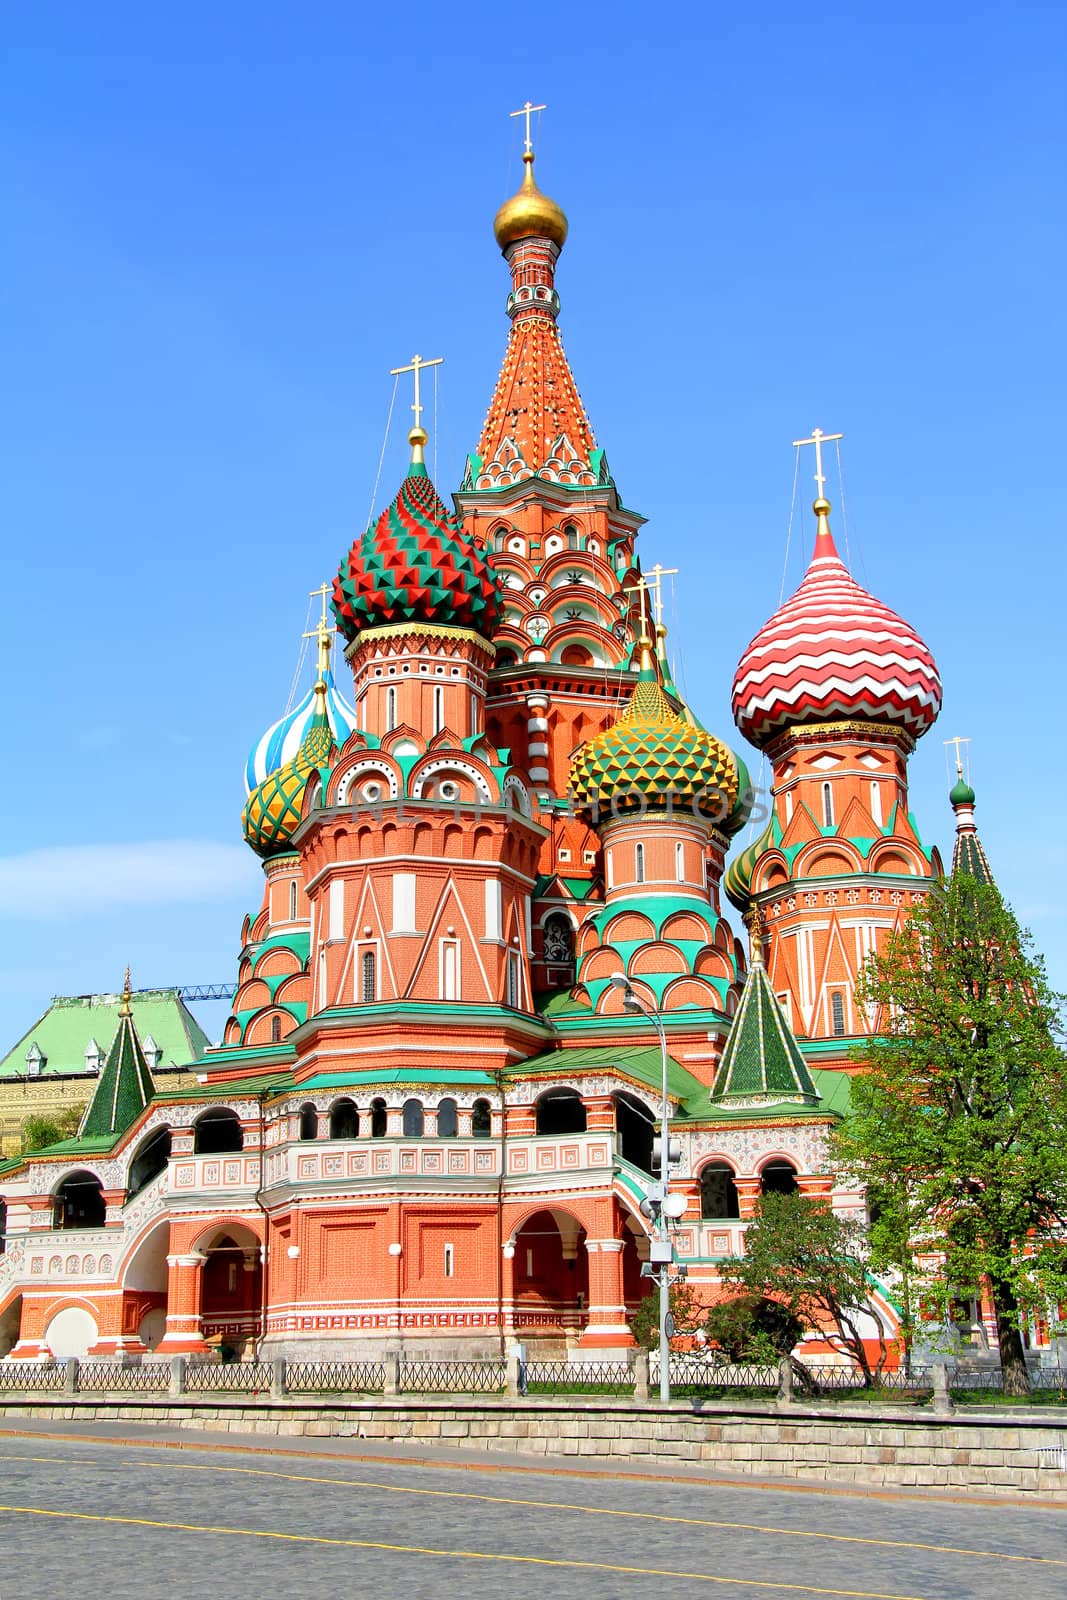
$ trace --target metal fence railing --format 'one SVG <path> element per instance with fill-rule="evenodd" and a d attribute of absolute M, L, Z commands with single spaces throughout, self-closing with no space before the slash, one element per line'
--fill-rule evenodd
<path fill-rule="evenodd" d="M 287 1363 L 285 1371 L 285 1388 L 288 1393 L 295 1394 L 381 1393 L 385 1385 L 385 1363 L 367 1362 L 308 1362 L 294 1361 Z"/>
<path fill-rule="evenodd" d="M 424 1394 L 450 1393 L 461 1394 L 484 1393 L 503 1393 L 507 1383 L 507 1368 L 505 1362 L 497 1360 L 479 1361 L 404 1361 L 400 1363 L 398 1389 L 401 1393 Z"/>
<path fill-rule="evenodd" d="M 185 1375 L 185 1387 L 188 1393 L 225 1392 L 257 1393 L 271 1390 L 272 1369 L 269 1363 L 240 1361 L 229 1363 L 206 1362 L 188 1365 Z"/>
<path fill-rule="evenodd" d="M 524 1369 L 525 1382 L 523 1392 L 532 1395 L 603 1395 L 626 1396 L 634 1394 L 635 1372 L 629 1363 L 607 1363 L 534 1360 L 526 1363 Z"/>
<path fill-rule="evenodd" d="M 169 1362 L 146 1362 L 136 1365 L 123 1364 L 118 1362 L 93 1361 L 80 1364 L 78 1376 L 78 1388 L 83 1391 L 126 1393 L 167 1393 L 170 1384 L 171 1371 Z"/>
<path fill-rule="evenodd" d="M 32 1361 L 2 1361 L 0 1365 L 0 1392 L 54 1392 L 63 1390 L 65 1383 L 65 1371 L 62 1365 L 44 1364 Z"/>

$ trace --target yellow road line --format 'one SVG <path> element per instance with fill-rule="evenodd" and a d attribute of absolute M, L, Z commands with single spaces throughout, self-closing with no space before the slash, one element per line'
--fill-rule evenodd
<path fill-rule="evenodd" d="M 159 1530 L 204 1533 L 335 1547 L 473 1561 L 491 1561 L 596 1572 L 608 1572 L 649 1577 L 665 1577 L 762 1590 L 829 1597 L 839 1600 L 927 1600 L 921 1596 L 820 1587 L 792 1582 L 786 1583 L 673 1569 L 664 1569 L 561 1558 L 552 1558 L 486 1551 L 451 1550 L 364 1540 L 211 1525 L 202 1525 L 26 1506 L 0 1505 L 0 1513 L 129 1526 Z"/>
<path fill-rule="evenodd" d="M 1024 1563 L 1067 1567 L 1067 1559 L 1054 1558 L 911 1541 L 830 1533 L 818 1530 L 796 1529 L 739 1521 L 701 1518 L 480 1493 L 388 1484 L 376 1481 L 212 1464 L 144 1461 L 134 1463 L 139 1468 L 207 1473 L 225 1473 L 329 1486 L 375 1490 L 383 1493 L 465 1500 L 479 1503 L 504 1505 L 732 1531 L 745 1531 L 794 1538 Z M 0 1453 L 0 1459 L 72 1466 L 92 1466 L 97 1463 L 76 1460 Z"/>

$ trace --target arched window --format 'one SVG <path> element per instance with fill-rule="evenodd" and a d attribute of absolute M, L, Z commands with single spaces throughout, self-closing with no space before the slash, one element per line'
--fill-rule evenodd
<path fill-rule="evenodd" d="M 765 1166 L 761 1173 L 761 1193 L 768 1194 L 790 1195 L 796 1193 L 798 1188 L 795 1168 L 788 1161 L 774 1161 Z"/>
<path fill-rule="evenodd" d="M 822 785 L 824 825 L 829 827 L 834 825 L 833 789 L 831 783 L 827 782 Z"/>
<path fill-rule="evenodd" d="M 288 920 L 293 921 L 297 920 L 297 883 L 295 879 L 290 881 L 289 886 L 289 909 Z"/>
<path fill-rule="evenodd" d="M 642 884 L 645 880 L 645 852 L 643 843 L 637 843 L 635 846 L 635 883 Z"/>
<path fill-rule="evenodd" d="M 162 1127 L 153 1131 L 140 1147 L 131 1164 L 128 1177 L 127 1197 L 131 1199 L 167 1167 L 171 1151 L 171 1132 L 169 1127 Z"/>
<path fill-rule="evenodd" d="M 444 728 L 444 691 L 443 686 L 433 686 L 432 701 L 432 728 L 434 735 Z"/>
<path fill-rule="evenodd" d="M 397 725 L 397 691 L 395 686 L 389 686 L 386 690 L 386 732 L 393 731 Z"/>
<path fill-rule="evenodd" d="M 458 1133 L 458 1126 L 457 1105 L 455 1099 L 445 1098 L 439 1102 L 437 1110 L 437 1136 L 445 1138 L 455 1138 Z"/>
<path fill-rule="evenodd" d="M 486 1138 L 491 1136 L 491 1110 L 489 1101 L 485 1099 L 478 1099 L 473 1103 L 471 1132 L 473 1137 Z"/>
<path fill-rule="evenodd" d="M 300 1109 L 299 1126 L 299 1139 L 306 1142 L 315 1140 L 318 1136 L 318 1113 L 316 1107 L 312 1104 L 306 1104 Z"/>
<path fill-rule="evenodd" d="M 738 1192 L 733 1171 L 726 1162 L 710 1162 L 701 1169 L 700 1186 L 701 1218 L 709 1220 L 726 1220 L 739 1218 L 740 1213 Z"/>
<path fill-rule="evenodd" d="M 831 1008 L 832 1036 L 837 1037 L 843 1037 L 846 1032 L 846 1027 L 844 997 L 842 991 L 833 991 L 830 996 Z"/>
<path fill-rule="evenodd" d="M 546 919 L 544 926 L 544 958 L 547 963 L 571 965 L 574 960 L 574 944 L 573 931 L 569 918 L 562 913 L 554 913 Z"/>
<path fill-rule="evenodd" d="M 624 1160 L 648 1174 L 652 1172 L 653 1121 L 648 1109 L 636 1097 L 624 1092 L 618 1092 L 613 1095 L 615 1107 L 615 1122 L 619 1153 Z"/>
<path fill-rule="evenodd" d="M 106 1207 L 100 1180 L 88 1172 L 81 1171 L 69 1175 L 57 1188 L 54 1201 L 53 1226 L 57 1229 L 88 1229 L 104 1227 L 106 1219 Z"/>
<path fill-rule="evenodd" d="M 497 651 L 494 664 L 497 669 L 516 665 L 516 654 L 514 650 L 507 649 Z"/>
<path fill-rule="evenodd" d="M 270 1041 L 277 1044 L 281 1039 L 281 1016 L 275 1013 L 271 1018 L 270 1025 Z"/>
<path fill-rule="evenodd" d="M 443 1262 L 444 1274 L 445 1278 L 451 1278 L 454 1274 L 454 1246 L 450 1243 L 444 1244 L 444 1258 Z"/>
<path fill-rule="evenodd" d="M 243 1149 L 243 1131 L 237 1114 L 230 1108 L 223 1107 L 206 1111 L 194 1124 L 194 1154 L 213 1154 L 234 1152 Z"/>
<path fill-rule="evenodd" d="M 424 1112 L 422 1102 L 413 1098 L 405 1101 L 403 1108 L 403 1136 L 408 1137 L 422 1137 L 424 1130 Z"/>
<path fill-rule="evenodd" d="M 376 1138 L 386 1137 L 387 1132 L 387 1111 L 385 1099 L 377 1098 L 372 1101 L 371 1110 L 371 1137 Z"/>
<path fill-rule="evenodd" d="M 329 1138 L 334 1139 L 356 1139 L 359 1134 L 359 1114 L 356 1106 L 350 1098 L 344 1097 L 335 1102 L 330 1110 Z"/>
<path fill-rule="evenodd" d="M 536 1132 L 540 1135 L 558 1135 L 585 1132 L 587 1125 L 587 1115 L 585 1106 L 576 1090 L 569 1088 L 548 1089 L 536 1102 Z"/>
<path fill-rule="evenodd" d="M 374 1003 L 377 999 L 376 970 L 376 953 L 371 950 L 366 950 L 361 954 L 360 969 L 360 996 L 363 1003 Z"/>
<path fill-rule="evenodd" d="M 880 828 L 883 824 L 883 817 L 881 793 L 881 785 L 876 781 L 872 781 L 870 785 L 870 808 L 873 822 Z"/>
<path fill-rule="evenodd" d="M 579 533 L 577 527 L 572 524 L 568 524 L 564 529 L 566 540 L 567 549 L 574 550 L 579 548 Z"/>
<path fill-rule="evenodd" d="M 679 840 L 675 844 L 675 859 L 676 881 L 681 882 L 685 882 L 685 855 L 683 842 Z"/>

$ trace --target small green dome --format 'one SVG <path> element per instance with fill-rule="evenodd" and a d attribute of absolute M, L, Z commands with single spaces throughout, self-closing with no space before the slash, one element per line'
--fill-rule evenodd
<path fill-rule="evenodd" d="M 751 882 L 756 863 L 774 841 L 773 817 L 763 832 L 730 861 L 723 876 L 723 888 L 729 900 L 743 914 L 749 910 L 751 901 Z"/>
<path fill-rule="evenodd" d="M 949 792 L 950 803 L 955 807 L 962 806 L 974 806 L 976 797 L 974 791 L 961 777 Z"/>

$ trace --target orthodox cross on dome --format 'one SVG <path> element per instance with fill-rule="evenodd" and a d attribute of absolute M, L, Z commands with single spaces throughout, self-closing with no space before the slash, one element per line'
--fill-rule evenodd
<path fill-rule="evenodd" d="M 520 117 L 525 117 L 525 130 L 524 149 L 527 154 L 532 152 L 531 125 L 531 118 L 533 114 L 541 112 L 547 109 L 547 105 L 534 105 L 528 101 L 521 108 L 508 114 L 511 118 Z"/>
<path fill-rule="evenodd" d="M 943 741 L 946 749 L 951 745 L 955 750 L 955 762 L 957 779 L 964 780 L 964 767 L 962 757 L 962 747 L 971 743 L 970 737 L 956 736 Z"/>
<path fill-rule="evenodd" d="M 131 994 L 131 975 L 130 966 L 126 965 L 124 982 L 118 1014 L 121 1017 L 132 1016 Z"/>
<path fill-rule="evenodd" d="M 663 579 L 667 576 L 678 575 L 679 569 L 667 569 L 657 562 L 651 569 L 648 586 L 652 593 L 657 625 L 661 625 L 663 618 Z"/>
<path fill-rule="evenodd" d="M 414 414 L 414 424 L 408 436 L 410 442 L 413 446 L 413 462 L 422 462 L 422 447 L 428 437 L 421 425 L 421 411 L 425 408 L 421 402 L 420 393 L 420 374 L 423 369 L 437 366 L 443 363 L 444 358 L 425 359 L 416 353 L 409 364 L 396 369 L 390 369 L 390 375 L 397 377 L 412 371 L 414 378 L 414 400 L 411 408 Z"/>
<path fill-rule="evenodd" d="M 318 588 L 310 592 L 310 598 L 319 597 L 321 602 L 321 612 L 319 620 L 314 630 L 304 633 L 301 637 L 317 640 L 317 677 L 319 681 L 324 681 L 329 662 L 329 654 L 332 647 L 332 631 L 327 621 L 327 597 L 331 592 L 329 584 L 324 583 Z"/>
<path fill-rule="evenodd" d="M 828 435 L 818 428 L 814 428 L 809 438 L 793 441 L 795 449 L 810 444 L 815 445 L 816 470 L 814 475 L 817 488 L 817 498 L 825 498 L 825 486 L 826 480 L 822 467 L 822 444 L 838 441 L 845 436 L 841 433 Z"/>

